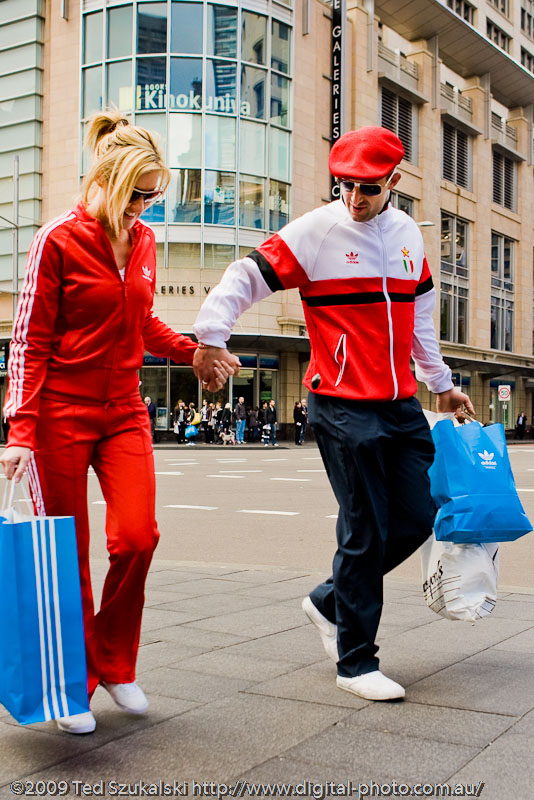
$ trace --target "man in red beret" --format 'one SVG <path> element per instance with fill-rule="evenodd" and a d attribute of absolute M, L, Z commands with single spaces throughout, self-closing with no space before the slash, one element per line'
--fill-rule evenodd
<path fill-rule="evenodd" d="M 388 700 L 404 698 L 404 688 L 380 672 L 375 641 L 381 613 L 383 575 L 410 556 L 431 534 L 435 511 L 427 473 L 434 451 L 428 426 L 415 395 L 418 386 L 410 368 L 410 356 L 414 359 L 417 375 L 437 396 L 437 410 L 474 413 L 470 398 L 452 385 L 451 372 L 441 357 L 432 319 L 436 298 L 419 228 L 407 214 L 390 206 L 390 193 L 401 178 L 396 169 L 405 152 L 397 135 L 382 127 L 366 127 L 344 134 L 331 149 L 328 167 L 339 183 L 340 199 L 314 210 L 293 221 L 244 258 L 230 264 L 218 286 L 207 296 L 193 328 L 201 344 L 195 355 L 194 368 L 201 380 L 212 380 L 214 360 L 221 358 L 235 321 L 248 307 L 279 289 L 299 288 L 310 337 L 311 359 L 303 382 L 309 389 L 309 416 L 339 508 L 333 576 L 315 588 L 302 604 L 306 614 L 317 627 L 328 655 L 337 663 L 337 687 L 370 700 Z"/>

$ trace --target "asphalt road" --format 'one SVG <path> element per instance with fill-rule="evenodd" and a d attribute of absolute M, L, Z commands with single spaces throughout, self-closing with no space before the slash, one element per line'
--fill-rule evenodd
<path fill-rule="evenodd" d="M 303 447 L 258 448 L 249 446 L 212 448 L 176 446 L 155 451 L 157 482 L 157 515 L 161 537 L 156 558 L 198 562 L 284 567 L 324 571 L 325 576 L 329 573 L 335 545 L 335 519 L 337 507 L 317 449 L 314 445 L 308 444 Z M 515 587 L 534 592 L 534 533 L 517 541 L 501 545 L 500 588 Z M 521 500 L 530 519 L 534 522 L 534 445 L 510 446 L 509 452 Z M 89 503 L 92 531 L 92 558 L 106 558 L 104 530 L 105 506 L 95 475 L 89 479 Z M 392 574 L 405 578 L 420 580 L 419 557 L 417 553 Z"/>

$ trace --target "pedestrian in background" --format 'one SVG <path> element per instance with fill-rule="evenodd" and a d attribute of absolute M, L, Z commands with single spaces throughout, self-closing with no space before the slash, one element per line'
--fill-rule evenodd
<path fill-rule="evenodd" d="M 304 444 L 306 432 L 308 421 L 308 406 L 306 398 L 301 399 L 302 420 L 300 444 Z"/>
<path fill-rule="evenodd" d="M 247 415 L 244 397 L 240 396 L 234 410 L 234 414 L 236 421 L 236 444 L 245 444 L 244 435 L 247 419 Z"/>
<path fill-rule="evenodd" d="M 524 411 L 521 411 L 517 418 L 516 423 L 516 439 L 522 440 L 524 437 L 526 429 L 527 418 Z"/>
<path fill-rule="evenodd" d="M 151 433 L 153 442 L 155 442 L 155 432 L 156 410 L 156 406 L 150 397 L 146 396 L 144 399 L 145 404 L 147 407 L 148 414 L 150 422 Z"/>
<path fill-rule="evenodd" d="M 139 219 L 145 208 L 160 199 L 170 178 L 155 134 L 131 124 L 117 112 L 97 114 L 89 123 L 86 144 L 94 159 L 84 178 L 81 203 L 41 228 L 30 247 L 25 277 L 14 325 L 8 366 L 9 386 L 4 412 L 10 423 L 8 445 L 0 461 L 8 478 L 19 482 L 26 470 L 37 515 L 75 516 L 87 661 L 88 694 L 90 699 L 100 682 L 122 710 L 142 714 L 148 707 L 146 696 L 134 680 L 144 598 L 145 579 L 159 536 L 155 518 L 155 481 L 151 431 L 146 407 L 140 396 L 138 374 L 144 351 L 190 365 L 197 346 L 190 338 L 176 333 L 156 317 L 152 311 L 156 274 L 155 233 Z M 89 530 L 87 500 L 88 466 L 93 466 L 107 504 L 106 531 L 110 562 L 97 615 L 94 611 L 89 559 Z M 91 711 L 57 719 L 59 729 L 72 733 L 90 733 L 96 726 Z M 230 365 L 218 368 L 219 379 L 207 382 L 213 390 L 233 371 Z"/>
<path fill-rule="evenodd" d="M 256 442 L 258 438 L 258 428 L 259 424 L 258 419 L 258 415 L 259 411 L 257 406 L 250 410 L 248 418 L 249 430 L 250 432 L 249 437 L 251 442 Z"/>
<path fill-rule="evenodd" d="M 296 401 L 294 406 L 293 415 L 294 424 L 295 428 L 294 433 L 294 437 L 295 445 L 300 446 L 302 443 L 301 439 L 302 437 L 302 427 L 304 418 L 304 414 L 302 409 L 302 405 L 300 401 Z"/>
<path fill-rule="evenodd" d="M 275 403 L 274 399 L 271 399 L 268 404 L 265 413 L 265 418 L 268 425 L 270 425 L 269 444 L 274 447 L 279 447 L 276 441 L 277 425 L 277 412 Z"/>

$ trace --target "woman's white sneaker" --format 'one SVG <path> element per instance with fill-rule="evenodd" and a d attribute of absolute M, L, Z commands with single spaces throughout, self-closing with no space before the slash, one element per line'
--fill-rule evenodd
<path fill-rule="evenodd" d="M 56 719 L 57 727 L 61 730 L 73 734 L 84 734 L 91 733 L 95 730 L 96 724 L 95 718 L 91 711 L 63 717 Z"/>
<path fill-rule="evenodd" d="M 337 684 L 338 688 L 345 690 L 365 699 L 378 701 L 397 700 L 405 697 L 405 690 L 401 685 L 390 679 L 378 670 L 353 677 L 349 677 L 337 676 Z"/>
<path fill-rule="evenodd" d="M 323 646 L 328 656 L 336 663 L 339 659 L 337 645 L 337 626 L 329 621 L 317 608 L 313 603 L 309 596 L 304 598 L 301 605 L 304 612 L 319 631 Z"/>
<path fill-rule="evenodd" d="M 102 684 L 109 693 L 118 707 L 125 711 L 135 714 L 141 714 L 146 712 L 149 706 L 149 703 L 142 689 L 135 682 L 118 684 L 110 683 L 102 681 Z"/>

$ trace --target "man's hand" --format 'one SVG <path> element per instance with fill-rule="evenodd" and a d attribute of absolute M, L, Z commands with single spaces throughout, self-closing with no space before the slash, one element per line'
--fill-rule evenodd
<path fill-rule="evenodd" d="M 8 446 L 0 459 L 2 465 L 7 478 L 10 480 L 14 477 L 15 482 L 18 483 L 22 478 L 29 462 L 31 454 L 31 448 L 16 446 Z"/>
<path fill-rule="evenodd" d="M 220 389 L 226 383 L 227 379 L 230 375 L 237 375 L 241 366 L 238 357 L 229 352 L 226 348 L 210 347 L 199 347 L 194 354 L 193 367 L 196 376 L 202 381 L 203 387 L 212 392 Z"/>
<path fill-rule="evenodd" d="M 474 408 L 468 395 L 464 393 L 457 387 L 454 387 L 447 391 L 437 394 L 437 411 L 441 413 L 454 413 L 457 419 L 463 422 L 476 416 Z"/>

